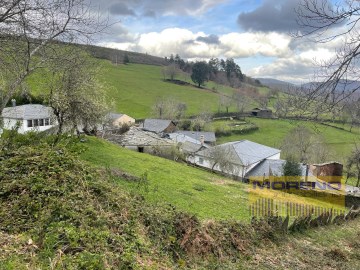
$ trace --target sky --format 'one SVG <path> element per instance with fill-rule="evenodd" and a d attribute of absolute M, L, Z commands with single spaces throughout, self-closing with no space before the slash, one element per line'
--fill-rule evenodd
<path fill-rule="evenodd" d="M 97 41 L 98 45 L 125 50 L 140 52 L 162 57 L 178 54 L 184 59 L 193 60 L 207 60 L 213 57 L 224 58 L 234 58 L 246 75 L 257 78 L 261 77 L 277 79 L 295 83 L 306 83 L 312 79 L 316 66 L 316 62 L 324 61 L 334 56 L 334 51 L 339 42 L 339 38 L 328 44 L 320 44 L 312 42 L 305 38 L 294 38 L 291 34 L 299 31 L 295 11 L 300 0 L 152 0 L 91 0 L 95 9 L 109 17 L 110 22 L 117 22 L 106 31 Z"/>

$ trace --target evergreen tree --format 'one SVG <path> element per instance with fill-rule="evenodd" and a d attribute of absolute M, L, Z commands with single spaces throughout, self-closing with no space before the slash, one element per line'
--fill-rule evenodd
<path fill-rule="evenodd" d="M 127 54 L 124 55 L 124 60 L 123 61 L 125 65 L 129 63 L 130 63 L 130 62 L 129 58 Z"/>
<path fill-rule="evenodd" d="M 191 78 L 193 82 L 197 84 L 200 89 L 201 86 L 206 80 L 208 76 L 209 71 L 208 66 L 206 62 L 198 62 L 193 65 Z"/>
<path fill-rule="evenodd" d="M 300 164 L 292 157 L 289 157 L 286 161 L 283 167 L 283 175 L 286 177 L 295 177 L 302 176 L 302 172 Z"/>

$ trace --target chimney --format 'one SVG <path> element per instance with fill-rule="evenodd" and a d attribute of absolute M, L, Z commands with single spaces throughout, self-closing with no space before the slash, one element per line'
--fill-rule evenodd
<path fill-rule="evenodd" d="M 204 145 L 205 141 L 204 135 L 201 135 L 200 138 L 201 145 Z"/>
<path fill-rule="evenodd" d="M 12 99 L 11 101 L 12 103 L 12 107 L 16 107 L 16 99 Z"/>

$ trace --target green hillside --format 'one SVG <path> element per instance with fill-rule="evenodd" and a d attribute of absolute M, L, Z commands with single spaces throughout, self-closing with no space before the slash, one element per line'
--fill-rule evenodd
<path fill-rule="evenodd" d="M 304 125 L 316 133 L 323 136 L 325 142 L 329 148 L 330 152 L 329 160 L 336 160 L 345 163 L 347 157 L 350 153 L 355 143 L 359 142 L 360 136 L 360 130 L 355 127 L 351 133 L 346 129 L 346 125 L 344 129 L 340 129 L 312 122 L 306 121 L 285 120 L 275 119 L 246 118 L 248 122 L 256 124 L 260 129 L 251 133 L 242 135 L 234 135 L 221 137 L 218 139 L 218 143 L 222 143 L 246 139 L 259 143 L 273 147 L 281 147 L 282 142 L 288 133 L 299 124 Z"/>
<path fill-rule="evenodd" d="M 162 74 L 161 58 L 152 58 L 151 56 L 139 54 L 134 54 L 133 58 L 135 62 L 144 63 L 153 63 L 159 65 L 148 65 L 131 63 L 127 65 L 115 65 L 111 61 L 100 59 L 96 59 L 101 69 L 99 79 L 105 86 L 109 99 L 113 101 L 114 106 L 112 110 L 128 114 L 139 119 L 152 116 L 152 108 L 158 99 L 163 98 L 173 98 L 180 102 L 187 104 L 186 115 L 194 115 L 204 111 L 219 112 L 219 100 L 222 95 L 226 95 L 231 96 L 234 90 L 233 88 L 217 84 L 211 81 L 207 82 L 203 90 L 191 85 L 189 74 L 184 73 L 178 75 L 177 79 L 190 83 L 186 85 L 180 85 L 165 81 Z M 243 139 L 247 139 L 273 147 L 280 147 L 283 139 L 290 130 L 298 124 L 298 121 L 278 120 L 272 120 L 249 118 L 248 120 L 256 124 L 260 130 L 244 135 L 235 135 L 219 138 L 219 143 Z M 351 132 L 344 130 L 333 128 L 306 122 L 305 124 L 317 132 L 323 135 L 332 153 L 331 158 L 332 159 L 344 162 L 346 157 L 350 152 L 354 144 L 358 139 L 359 132 L 356 128 Z M 38 72 L 34 74 L 28 80 L 29 90 L 36 95 L 41 95 L 47 92 L 45 84 L 46 74 Z M 107 58 L 117 52 L 116 50 L 92 47 L 93 53 L 98 57 Z M 254 99 L 250 98 L 250 101 L 246 108 L 249 110 L 257 105 Z M 257 87 L 258 94 L 266 94 L 269 90 L 263 87 Z M 270 99 L 269 107 L 273 105 L 276 100 L 274 97 Z M 234 103 L 230 108 L 230 112 L 236 112 Z M 126 52 L 118 51 L 121 55 Z M 224 107 L 220 109 L 224 112 Z M 209 127 L 210 130 L 215 128 Z"/>
<path fill-rule="evenodd" d="M 152 107 L 155 103 L 157 99 L 164 97 L 171 97 L 176 99 L 180 102 L 186 103 L 188 107 L 187 114 L 194 114 L 199 113 L 204 104 L 209 110 L 216 111 L 219 97 L 217 94 L 204 90 L 189 86 L 182 86 L 163 81 L 161 76 L 161 67 L 146 65 L 133 64 L 116 66 L 108 62 L 103 62 L 104 67 L 101 80 L 110 88 L 109 95 L 115 102 L 117 111 L 129 114 L 136 118 L 144 118 L 151 115 Z"/>
<path fill-rule="evenodd" d="M 173 98 L 179 101 L 187 104 L 187 115 L 195 115 L 205 110 L 215 112 L 219 112 L 219 102 L 221 95 L 226 95 L 231 96 L 234 89 L 226 86 L 216 84 L 210 81 L 206 83 L 205 89 L 200 89 L 191 85 L 179 85 L 164 81 L 162 73 L 162 66 L 138 64 L 132 63 L 128 65 L 116 65 L 107 60 L 96 59 L 101 67 L 101 73 L 98 78 L 105 86 L 109 99 L 113 101 L 114 107 L 112 110 L 128 114 L 139 119 L 152 116 L 152 107 L 159 98 Z M 272 120 L 249 118 L 248 120 L 256 124 L 260 129 L 250 134 L 242 135 L 236 135 L 219 138 L 219 143 L 243 139 L 247 139 L 273 147 L 280 147 L 282 140 L 291 129 L 297 125 L 298 121 L 278 120 Z M 307 122 L 306 125 L 323 135 L 327 142 L 332 153 L 332 159 L 344 162 L 344 158 L 349 154 L 360 133 L 356 129 L 351 133 L 347 131 L 314 124 Z M 42 73 L 36 73 L 28 79 L 29 90 L 36 95 L 43 95 L 47 90 L 44 83 L 47 77 Z M 190 83 L 189 74 L 179 74 L 178 79 Z M 250 109 L 256 106 L 255 100 L 251 99 L 246 109 Z M 259 87 L 257 90 L 259 94 L 267 94 L 268 89 Z M 151 63 L 151 57 L 146 55 L 141 55 L 146 61 Z M 229 109 L 235 113 L 236 109 L 233 104 Z M 275 102 L 275 98 L 270 99 L 270 107 Z"/>
<path fill-rule="evenodd" d="M 121 181 L 121 185 L 129 189 L 142 194 L 148 199 L 153 202 L 164 202 L 169 203 L 182 210 L 195 214 L 200 217 L 206 219 L 233 219 L 249 221 L 249 216 L 246 204 L 248 201 L 247 185 L 198 169 L 182 164 L 146 154 L 139 153 L 125 149 L 111 143 L 95 138 L 88 138 L 87 146 L 87 150 L 82 154 L 82 158 L 97 166 L 121 170 L 136 176 L 141 177 L 147 172 L 148 182 L 139 187 L 137 183 L 133 183 L 125 181 Z M 148 191 L 145 191 L 145 184 L 148 184 Z"/>
<path fill-rule="evenodd" d="M 221 95 L 227 95 L 231 96 L 233 92 L 233 88 L 215 84 L 211 81 L 205 84 L 205 89 L 200 89 L 191 85 L 180 85 L 164 81 L 162 73 L 162 66 L 138 64 L 120 65 L 116 65 L 106 60 L 96 59 L 101 67 L 101 72 L 99 75 L 99 79 L 104 85 L 109 98 L 114 102 L 115 107 L 113 110 L 131 115 L 136 118 L 145 118 L 151 116 L 153 106 L 159 98 L 173 98 L 187 105 L 186 115 L 192 115 L 197 114 L 205 110 L 216 113 L 219 109 L 219 101 Z M 29 89 L 33 94 L 38 95 L 44 94 L 47 90 L 45 84 L 46 74 L 38 72 L 32 75 L 28 80 Z M 179 75 L 178 79 L 191 83 L 189 75 L 184 73 Z M 230 107 L 230 111 L 235 111 L 235 106 Z M 260 88 L 260 93 L 267 90 L 264 88 Z M 253 102 L 248 108 L 255 106 Z"/>
<path fill-rule="evenodd" d="M 90 137 L 85 144 L 87 150 L 82 154 L 82 158 L 97 167 L 113 170 L 127 173 L 141 178 L 146 174 L 148 178 L 141 183 L 134 181 L 126 181 L 120 180 L 120 185 L 131 191 L 142 195 L 149 201 L 155 203 L 168 203 L 176 207 L 177 209 L 191 213 L 204 220 L 212 219 L 221 220 L 239 220 L 249 222 L 250 218 L 248 208 L 250 200 L 249 196 L 250 186 L 200 169 L 166 159 L 132 151 L 126 149 L 100 139 Z M 318 205 L 325 207 L 335 207 L 322 201 L 307 197 L 303 197 L 292 194 L 288 194 L 285 201 L 305 204 Z M 282 193 L 272 192 L 265 192 L 261 196 L 265 196 L 269 198 L 278 197 L 279 200 Z M 256 192 L 251 194 L 251 199 L 257 196 Z"/>
<path fill-rule="evenodd" d="M 65 137 L 57 145 L 53 145 L 52 138 L 41 138 L 37 136 L 15 136 L 5 141 L 6 147 L 0 147 L 0 153 L 3 158 L 0 167 L 1 184 L 0 189 L 0 229 L 0 270 L 45 269 L 91 269 L 95 270 L 116 269 L 283 269 L 358 269 L 360 256 L 359 235 L 359 219 L 348 221 L 341 225 L 330 225 L 295 233 L 291 231 L 287 234 L 275 224 L 264 221 L 248 223 L 231 220 L 201 220 L 169 203 L 169 196 L 181 195 L 173 192 L 165 198 L 165 192 L 161 194 L 161 202 L 155 204 L 151 197 L 127 188 L 124 184 L 127 180 L 112 176 L 105 170 L 99 167 L 95 170 L 80 160 L 77 153 L 84 147 L 75 138 Z M 141 174 L 140 168 L 140 160 L 144 160 L 144 168 L 153 167 L 159 176 L 159 185 L 165 185 L 165 172 L 168 168 L 167 176 L 180 167 L 169 161 L 162 164 L 160 159 L 123 150 L 119 151 L 106 143 L 92 138 L 86 145 L 90 148 L 84 155 L 89 159 L 93 157 L 92 164 L 109 163 L 113 159 L 111 165 Z M 174 174 L 180 183 L 182 175 L 193 184 L 203 182 L 204 192 L 210 188 L 209 174 L 195 173 L 195 169 L 181 167 L 182 171 Z M 232 203 L 222 196 L 225 190 L 232 192 L 229 187 L 220 188 L 216 188 L 218 205 L 225 213 L 228 209 L 226 205 Z M 208 202 L 213 207 L 214 198 L 200 201 L 206 212 Z M 157 170 L 157 163 L 168 166 Z M 170 176 L 168 182 L 174 184 L 174 179 Z M 103 153 L 99 155 L 99 149 L 95 146 L 100 146 Z M 242 204 L 239 208 L 244 209 L 246 205 Z M 90 154 L 92 148 L 97 150 Z M 150 182 L 157 181 L 153 177 Z M 208 180 L 209 185 L 204 184 Z"/>

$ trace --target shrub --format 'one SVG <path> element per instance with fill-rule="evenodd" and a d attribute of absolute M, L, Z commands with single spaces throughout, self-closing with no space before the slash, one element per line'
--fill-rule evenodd
<path fill-rule="evenodd" d="M 191 131 L 189 130 L 191 130 L 191 126 L 192 124 L 191 120 L 182 120 L 178 125 L 181 130 Z"/>

